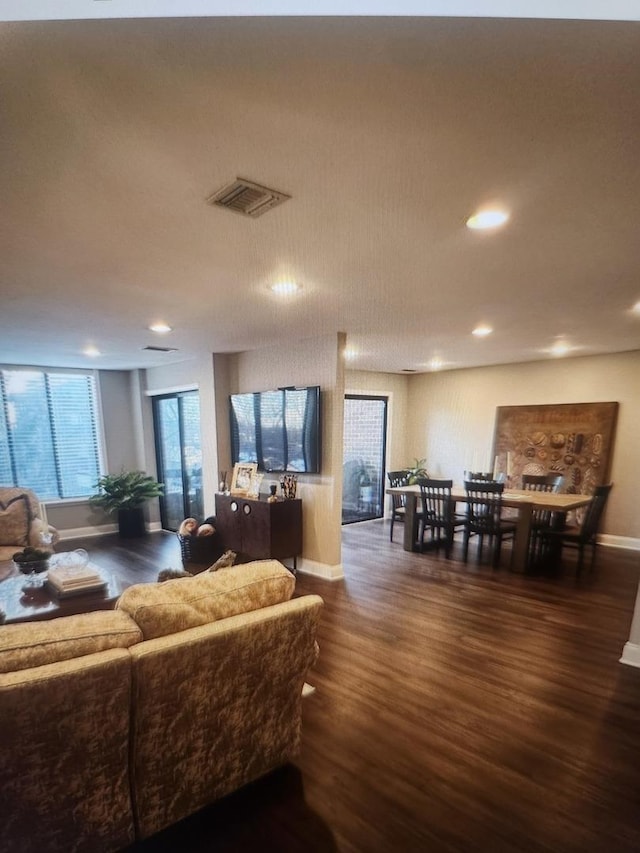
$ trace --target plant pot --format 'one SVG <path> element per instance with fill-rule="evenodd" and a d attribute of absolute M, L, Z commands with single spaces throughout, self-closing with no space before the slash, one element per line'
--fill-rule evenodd
<path fill-rule="evenodd" d="M 122 509 L 118 510 L 118 521 L 119 535 L 123 538 L 138 538 L 146 535 L 146 528 L 145 524 L 144 511 L 142 507 L 138 507 L 131 509 Z"/>

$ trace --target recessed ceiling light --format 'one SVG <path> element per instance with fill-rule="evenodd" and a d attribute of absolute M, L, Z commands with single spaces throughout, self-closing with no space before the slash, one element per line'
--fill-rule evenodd
<path fill-rule="evenodd" d="M 571 348 L 565 341 L 561 340 L 557 340 L 553 345 L 550 350 L 551 354 L 555 356 L 564 356 L 569 352 Z"/>
<path fill-rule="evenodd" d="M 640 315 L 640 300 L 633 305 L 631 309 L 632 313 Z"/>
<path fill-rule="evenodd" d="M 473 214 L 466 222 L 467 227 L 473 230 L 480 230 L 497 228 L 505 224 L 509 220 L 509 215 L 506 211 L 498 209 L 485 209 Z"/>
<path fill-rule="evenodd" d="M 269 287 L 276 295 L 283 296 L 287 296 L 292 295 L 300 291 L 302 287 L 301 285 L 294 281 L 279 281 Z"/>
<path fill-rule="evenodd" d="M 89 357 L 97 357 L 101 355 L 101 352 L 94 346 L 88 346 L 83 350 L 83 354 Z"/>
<path fill-rule="evenodd" d="M 428 362 L 428 366 L 430 370 L 435 371 L 442 369 L 444 365 L 444 361 L 438 357 L 434 357 Z"/>
<path fill-rule="evenodd" d="M 472 334 L 478 337 L 483 337 L 491 334 L 494 330 L 490 327 L 485 325 L 481 325 L 473 329 Z"/>
<path fill-rule="evenodd" d="M 353 360 L 358 354 L 358 350 L 353 347 L 347 347 L 343 352 L 345 360 Z"/>
<path fill-rule="evenodd" d="M 172 331 L 172 327 L 165 323 L 160 322 L 148 326 L 149 330 L 159 334 L 164 334 Z"/>

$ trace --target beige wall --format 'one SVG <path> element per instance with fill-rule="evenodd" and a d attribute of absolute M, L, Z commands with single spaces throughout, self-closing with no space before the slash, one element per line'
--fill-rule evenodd
<path fill-rule="evenodd" d="M 201 442 L 203 469 L 204 516 L 214 515 L 215 509 L 215 493 L 218 482 L 217 431 L 217 414 L 212 355 L 206 354 L 200 358 L 187 360 L 174 364 L 145 370 L 146 395 L 156 395 L 190 389 L 197 389 L 199 393 L 201 418 Z M 147 463 L 147 470 L 155 470 L 155 453 L 152 424 L 145 423 L 145 448 Z"/>
<path fill-rule="evenodd" d="M 425 374 L 409 377 L 409 400 L 407 422 L 408 446 L 427 459 L 427 466 L 432 474 L 460 481 L 464 470 L 472 467 L 474 458 L 481 468 L 491 456 L 496 406 L 511 405 L 616 401 L 620 403 L 610 480 L 614 483 L 602 531 L 610 535 L 640 540 L 640 515 L 635 498 L 640 452 L 637 438 L 640 419 L 640 351 L 626 353 Z"/>
<path fill-rule="evenodd" d="M 322 473 L 318 475 L 298 475 L 298 495 L 303 501 L 303 558 L 300 564 L 302 570 L 314 570 L 333 578 L 341 575 L 341 517 L 344 372 L 342 353 L 344 349 L 344 335 L 339 334 L 288 343 L 279 346 L 241 353 L 233 357 L 235 362 L 230 371 L 236 385 L 233 391 L 246 392 L 267 390 L 288 385 L 320 385 L 322 410 Z M 277 474 L 270 477 L 267 473 L 265 483 L 277 480 Z"/>
<path fill-rule="evenodd" d="M 409 385 L 407 376 L 395 374 L 347 370 L 345 375 L 346 393 L 367 394 L 388 397 L 387 450 L 387 470 L 394 470 L 404 468 L 411 463 L 417 452 L 407 445 L 406 426 Z"/>

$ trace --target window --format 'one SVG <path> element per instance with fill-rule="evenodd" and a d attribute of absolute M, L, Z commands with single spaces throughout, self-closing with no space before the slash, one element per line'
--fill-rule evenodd
<path fill-rule="evenodd" d="M 0 483 L 30 488 L 42 499 L 85 497 L 95 492 L 95 485 L 101 474 L 100 455 L 98 436 L 95 380 L 91 374 L 26 370 L 0 370 Z"/>

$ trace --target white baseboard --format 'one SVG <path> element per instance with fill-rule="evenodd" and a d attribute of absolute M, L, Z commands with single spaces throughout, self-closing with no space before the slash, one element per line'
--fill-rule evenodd
<path fill-rule="evenodd" d="M 72 539 L 92 537 L 118 532 L 118 527 L 117 522 L 98 526 L 69 529 L 59 529 L 60 539 L 61 543 Z M 153 522 L 146 525 L 147 532 L 156 532 L 162 530 L 160 522 Z"/>
<path fill-rule="evenodd" d="M 302 557 L 297 559 L 297 571 L 303 574 L 307 574 L 322 578 L 331 581 L 340 580 L 344 578 L 344 573 L 342 564 L 331 565 L 322 563 Z"/>
<path fill-rule="evenodd" d="M 631 537 L 626 537 L 606 534 L 598 535 L 598 543 L 604 546 L 613 547 L 637 551 L 640 551 L 640 539 Z"/>
<path fill-rule="evenodd" d="M 627 642 L 624 647 L 620 663 L 640 668 L 640 645 L 633 643 Z"/>

